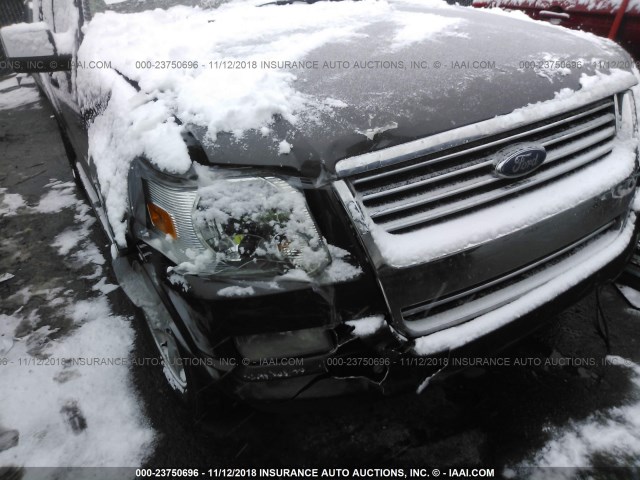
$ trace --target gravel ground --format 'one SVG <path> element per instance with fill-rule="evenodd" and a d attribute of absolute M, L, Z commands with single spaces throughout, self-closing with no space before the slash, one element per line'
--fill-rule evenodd
<path fill-rule="evenodd" d="M 115 407 L 109 431 L 91 416 L 91 396 L 74 401 L 73 387 L 64 393 L 71 399 L 55 407 L 50 432 L 58 442 L 81 439 L 77 447 L 104 452 L 99 456 L 86 456 L 86 465 L 117 465 L 118 448 L 99 444 L 116 442 L 112 437 L 89 436 L 94 427 L 115 434 L 124 430 L 125 447 L 136 454 L 127 458 L 130 466 L 137 459 L 149 467 L 293 466 L 346 467 L 490 467 L 509 475 L 513 468 L 534 465 L 640 465 L 640 426 L 634 422 L 640 403 L 640 386 L 635 364 L 640 364 L 638 311 L 630 306 L 612 285 L 602 289 L 601 300 L 609 322 L 612 354 L 631 361 L 621 365 L 605 364 L 606 347 L 594 328 L 595 295 L 589 296 L 554 319 L 553 325 L 503 354 L 508 358 L 535 358 L 542 364 L 469 369 L 461 374 L 429 386 L 422 394 L 409 393 L 389 398 L 359 397 L 333 400 L 311 405 L 295 404 L 284 412 L 270 413 L 247 409 L 231 431 L 213 437 L 192 429 L 187 414 L 168 389 L 158 367 L 118 368 L 130 380 L 115 384 L 108 394 L 96 389 L 95 405 L 106 408 L 114 402 L 133 402 L 130 410 Z M 22 315 L 23 321 L 1 338 L 16 337 L 16 345 L 29 344 L 26 355 L 41 359 L 86 326 L 72 315 L 83 302 L 109 302 L 104 321 L 121 320 L 120 331 L 135 356 L 153 356 L 141 318 L 115 283 L 107 261 L 106 239 L 88 217 L 73 181 L 50 107 L 31 86 L 21 87 L 31 89 L 17 105 L 6 101 L 10 92 L 0 84 L 0 189 L 0 274 L 14 275 L 0 284 L 0 320 Z M 20 366 L 0 366 L 0 466 L 18 469 L 0 471 L 0 476 L 20 478 L 20 467 L 44 463 L 38 432 L 20 431 L 20 420 L 7 416 L 8 402 L 25 401 L 22 416 L 29 417 L 40 408 L 37 400 L 50 397 L 45 383 L 27 388 L 9 371 Z M 60 234 L 71 229 L 82 237 L 75 249 L 66 250 Z M 74 200 L 47 210 L 46 205 L 60 200 L 62 189 Z M 593 359 L 594 365 L 567 365 L 572 359 Z M 597 440 L 587 436 L 594 424 L 604 434 Z M 96 338 L 86 344 L 90 354 L 92 345 L 100 346 L 104 339 Z M 83 377 L 102 374 L 84 368 Z M 34 365 L 30 372 L 46 368 Z M 89 309 L 87 322 L 96 310 Z M 59 422 L 66 429 L 54 430 Z M 126 390 L 119 398 L 118 389 Z"/>

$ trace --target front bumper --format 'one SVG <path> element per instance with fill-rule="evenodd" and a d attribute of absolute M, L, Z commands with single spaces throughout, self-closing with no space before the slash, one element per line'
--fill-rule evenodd
<path fill-rule="evenodd" d="M 377 331 L 363 337 L 343 332 L 343 348 L 326 355 L 304 361 L 304 375 L 295 375 L 296 367 L 283 365 L 239 366 L 232 375 L 225 378 L 224 388 L 242 399 L 282 400 L 324 397 L 366 391 L 374 391 L 386 394 L 407 387 L 416 387 L 426 378 L 438 372 L 444 374 L 455 369 L 450 358 L 475 357 L 479 355 L 491 355 L 521 339 L 545 324 L 559 312 L 591 291 L 595 286 L 615 279 L 623 269 L 633 252 L 640 229 L 634 213 L 630 213 L 620 230 L 609 234 L 591 248 L 584 248 L 576 255 L 556 264 L 556 269 L 564 271 L 551 281 L 528 292 L 512 302 L 456 327 L 433 334 L 411 339 L 404 337 L 385 320 Z"/>
<path fill-rule="evenodd" d="M 347 290 L 366 305 L 368 298 L 382 297 L 380 291 L 372 293 L 370 282 L 353 282 L 340 289 L 340 285 L 315 293 L 312 288 L 228 303 L 195 300 L 210 287 L 191 278 L 193 287 L 188 294 L 165 281 L 160 292 L 178 326 L 177 336 L 190 355 L 201 359 L 200 374 L 212 391 L 220 390 L 245 401 L 282 401 L 342 395 L 359 392 L 376 392 L 387 394 L 399 389 L 414 388 L 426 378 L 440 371 L 444 373 L 454 367 L 443 368 L 451 357 L 495 353 L 530 333 L 598 284 L 615 279 L 633 253 L 639 229 L 635 214 L 631 209 L 632 193 L 619 201 L 624 213 L 586 245 L 581 245 L 548 267 L 527 277 L 535 286 L 511 301 L 460 325 L 427 335 L 410 337 L 395 327 L 388 311 L 349 322 L 336 308 L 336 292 Z M 259 362 L 247 362 L 234 346 L 233 335 L 295 328 L 299 328 L 325 327 L 335 338 L 334 348 L 324 353 L 307 357 L 270 359 Z M 219 307 L 239 321 L 216 326 L 225 333 L 216 337 L 208 314 Z M 497 291 L 502 294 L 517 286 L 516 282 Z M 535 282 L 536 274 L 545 277 L 544 283 Z M 238 317 L 243 314 L 250 320 L 245 323 Z M 262 328 L 255 327 L 261 314 Z M 214 344 L 213 338 L 225 338 Z M 419 362 L 409 359 L 422 358 Z"/>

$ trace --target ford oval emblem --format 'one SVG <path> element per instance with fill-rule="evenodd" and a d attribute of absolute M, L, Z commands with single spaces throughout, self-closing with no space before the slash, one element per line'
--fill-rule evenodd
<path fill-rule="evenodd" d="M 547 153 L 543 146 L 533 143 L 520 143 L 502 149 L 494 155 L 495 174 L 503 178 L 517 178 L 528 174 L 534 171 L 544 163 Z"/>

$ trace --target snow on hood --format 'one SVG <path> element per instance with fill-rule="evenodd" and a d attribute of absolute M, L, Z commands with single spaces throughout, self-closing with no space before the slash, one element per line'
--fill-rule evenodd
<path fill-rule="evenodd" d="M 586 58 L 618 58 L 620 52 L 613 43 L 591 36 L 569 34 L 546 24 L 447 5 L 441 1 L 371 0 L 256 7 L 265 0 L 238 0 L 210 10 L 183 6 L 128 14 L 109 12 L 97 14 L 84 29 L 84 39 L 78 54 L 78 61 L 102 60 L 111 62 L 111 70 L 77 68 L 78 99 L 82 108 L 99 112 L 89 127 L 89 152 L 95 164 L 110 222 L 119 243 L 124 243 L 124 216 L 127 206 L 126 177 L 131 160 L 143 154 L 159 168 L 172 173 L 186 173 L 192 164 L 182 137 L 186 127 L 204 146 L 211 162 L 221 164 L 282 166 L 319 176 L 321 167 L 331 171 L 340 158 L 401 143 L 510 112 L 523 105 L 553 98 L 562 88 L 581 89 L 579 78 L 584 69 L 553 75 L 518 68 L 518 62 L 542 52 L 555 58 L 569 58 L 577 51 L 585 52 Z M 496 69 L 452 71 L 450 65 L 426 72 L 404 68 L 353 68 L 354 63 L 387 62 L 431 59 L 439 51 L 443 61 L 477 59 L 490 52 L 496 59 Z M 303 61 L 319 60 L 319 68 L 259 68 L 262 61 Z M 351 68 L 324 68 L 323 62 L 347 59 Z M 518 43 L 508 40 L 518 34 Z"/>
<path fill-rule="evenodd" d="M 210 138 L 214 141 L 219 131 L 233 132 L 240 137 L 244 131 L 271 123 L 273 115 L 278 114 L 292 122 L 297 120 L 296 112 L 308 107 L 323 108 L 325 99 L 303 94 L 294 88 L 295 74 L 282 69 L 265 70 L 247 65 L 212 66 L 209 62 L 222 61 L 293 61 L 302 59 L 312 51 L 330 42 L 344 44 L 359 36 L 366 36 L 361 29 L 374 22 L 392 22 L 397 26 L 392 44 L 396 48 L 422 41 L 435 35 L 455 34 L 455 28 L 462 20 L 429 13 L 413 13 L 396 10 L 390 3 L 367 0 L 361 2 L 319 3 L 315 5 L 295 4 L 284 7 L 272 6 L 257 8 L 264 0 L 249 0 L 226 4 L 215 10 L 185 7 L 177 7 L 124 15 L 111 12 L 96 15 L 85 30 L 85 38 L 79 55 L 80 59 L 108 59 L 116 70 L 138 83 L 141 89 L 163 102 L 168 115 L 177 114 L 182 121 L 206 127 Z M 102 85 L 101 72 L 81 70 L 78 81 L 82 101 L 90 104 L 93 100 L 96 86 Z M 138 62 L 150 61 L 153 65 L 157 60 L 198 61 L 198 68 L 143 68 Z"/>

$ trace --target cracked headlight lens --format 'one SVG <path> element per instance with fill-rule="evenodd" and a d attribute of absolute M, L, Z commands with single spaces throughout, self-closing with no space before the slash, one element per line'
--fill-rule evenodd
<path fill-rule="evenodd" d="M 324 269 L 331 261 L 327 248 L 321 238 L 310 214 L 303 194 L 283 180 L 275 177 L 229 177 L 212 175 L 199 189 L 192 216 L 194 228 L 199 238 L 213 253 L 209 264 L 217 273 L 270 274 L 282 274 L 294 268 L 298 268 L 312 275 Z"/>
<path fill-rule="evenodd" d="M 141 229 L 136 235 L 176 264 L 173 270 L 181 274 L 251 277 L 272 277 L 292 271 L 293 278 L 305 279 L 304 274 L 313 275 L 321 272 L 332 261 L 329 251 L 318 230 L 308 208 L 304 194 L 282 178 L 257 174 L 246 170 L 233 170 L 196 165 L 188 178 L 177 180 L 157 174 L 138 162 L 134 174 L 140 175 L 145 208 L 133 208 Z M 130 197 L 131 205 L 139 205 L 141 198 L 135 198 L 135 191 Z"/>

